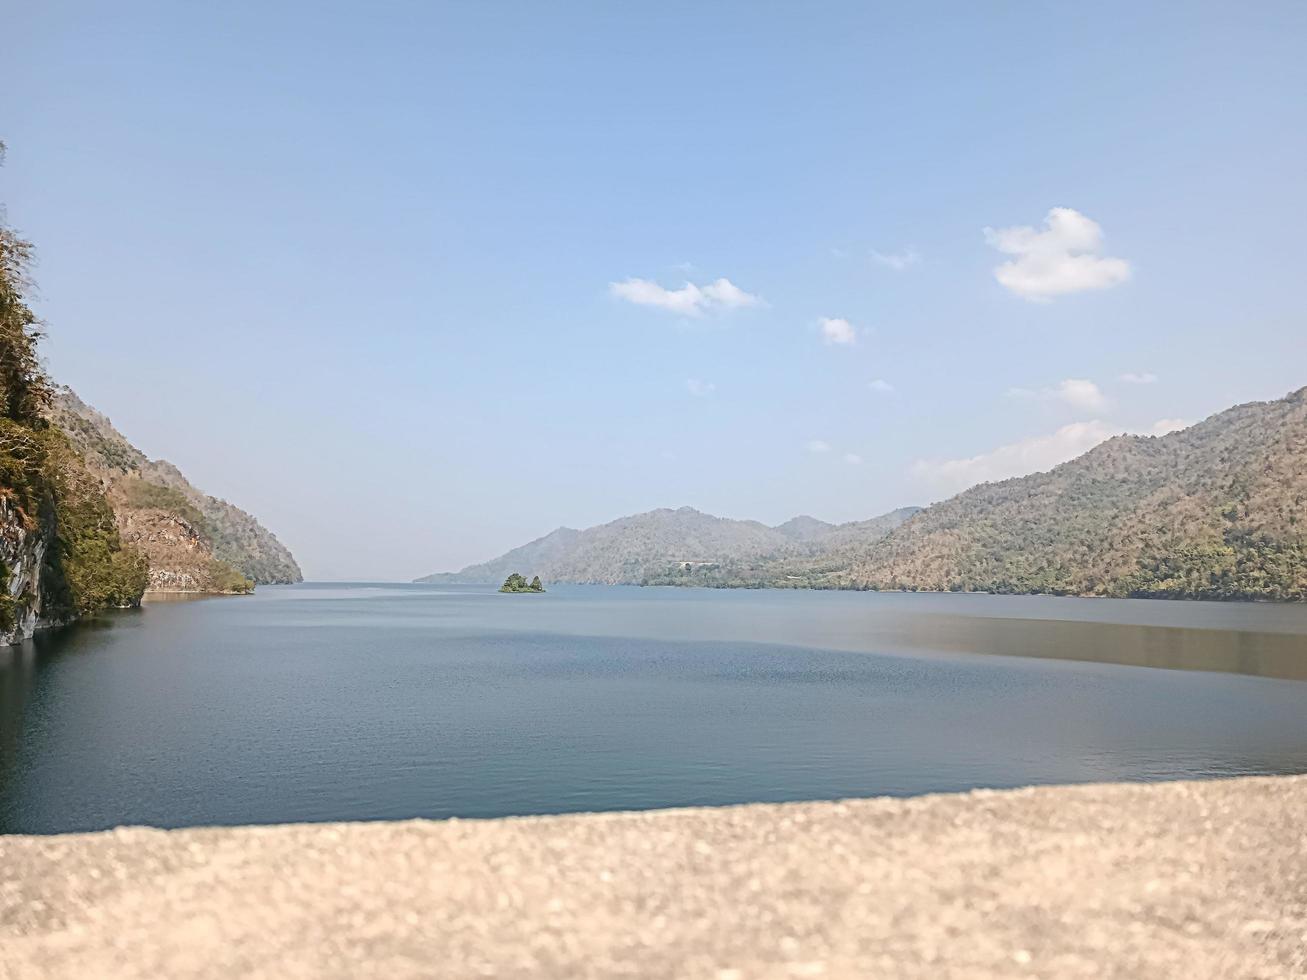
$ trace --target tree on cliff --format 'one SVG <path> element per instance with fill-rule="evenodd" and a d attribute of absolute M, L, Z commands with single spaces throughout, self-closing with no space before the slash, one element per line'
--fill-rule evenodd
<path fill-rule="evenodd" d="M 8 588 L 0 589 L 0 633 L 10 630 L 21 605 L 31 610 L 39 600 L 46 619 L 64 619 L 108 605 L 127 605 L 139 602 L 148 577 L 144 561 L 136 551 L 122 547 L 111 509 L 100 485 L 60 431 L 49 424 L 45 415 L 52 391 L 39 361 L 38 346 L 41 335 L 39 321 L 25 301 L 32 245 L 9 227 L 0 208 L 0 496 L 13 505 L 24 530 L 48 541 L 40 577 L 40 595 L 25 593 L 15 597 Z M 0 564 L 0 585 L 7 585 L 12 569 Z"/>
<path fill-rule="evenodd" d="M 6 419 L 24 426 L 39 426 L 43 420 L 43 412 L 50 400 L 50 388 L 39 363 L 37 345 L 40 338 L 39 321 L 24 301 L 24 292 L 31 286 L 27 275 L 33 247 L 8 226 L 4 210 L 0 207 L 0 413 Z M 0 142 L 0 162 L 4 162 L 4 144 Z"/>

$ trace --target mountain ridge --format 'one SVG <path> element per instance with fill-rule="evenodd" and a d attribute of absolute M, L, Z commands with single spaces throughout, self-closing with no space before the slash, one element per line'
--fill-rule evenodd
<path fill-rule="evenodd" d="M 1307 600 L 1307 387 L 1276 399 L 1236 405 L 1187 428 L 1161 435 L 1117 435 L 1051 470 L 974 486 L 927 508 L 904 508 L 867 521 L 833 525 L 802 514 L 774 527 L 713 517 L 688 508 L 654 510 L 549 540 L 564 528 L 487 563 L 417 581 L 494 583 L 500 564 L 517 562 L 548 580 L 625 584 L 975 592 L 1163 598 Z"/>
<path fill-rule="evenodd" d="M 1073 595 L 1156 598 L 1307 600 L 1307 387 L 1275 400 L 1238 404 L 1187 428 L 1159 436 L 1117 435 L 1049 471 L 979 484 L 927 508 L 867 547 L 840 546 L 813 558 L 780 560 L 752 568 L 744 584 L 798 587 Z M 706 573 L 690 584 L 726 585 Z"/>
<path fill-rule="evenodd" d="M 835 525 L 802 515 L 772 528 L 758 521 L 722 518 L 685 506 L 676 509 L 662 508 L 623 517 L 582 530 L 562 527 L 486 562 L 474 564 L 456 572 L 434 573 L 414 581 L 433 583 L 493 584 L 515 571 L 539 575 L 546 581 L 591 584 L 642 584 L 669 573 L 674 566 L 725 566 L 782 555 L 804 555 L 826 535 L 844 531 L 872 537 L 897 524 L 917 508 L 904 508 L 865 522 Z"/>
<path fill-rule="evenodd" d="M 194 487 L 175 465 L 165 460 L 152 460 L 127 440 L 113 425 L 109 418 L 82 400 L 70 387 L 56 386 L 48 413 L 53 424 L 63 431 L 93 473 L 106 485 L 122 537 L 145 553 L 150 561 L 150 588 L 152 592 L 223 592 L 248 590 L 236 579 L 239 575 L 253 585 L 300 582 L 303 576 L 291 552 L 250 513 Z"/>

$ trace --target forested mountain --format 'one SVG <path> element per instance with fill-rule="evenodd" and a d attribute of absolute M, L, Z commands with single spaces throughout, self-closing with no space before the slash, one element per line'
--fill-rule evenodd
<path fill-rule="evenodd" d="M 895 588 L 1161 597 L 1307 599 L 1307 387 L 1278 400 L 1237 406 L 1189 428 L 1158 437 L 1119 436 L 1048 472 L 973 488 L 926 510 L 868 550 L 843 552 L 812 584 L 867 588 Z"/>
<path fill-rule="evenodd" d="M 51 391 L 38 357 L 39 324 L 25 301 L 30 245 L 0 221 L 0 643 L 11 643 L 29 636 L 41 625 L 66 621 L 102 607 L 138 604 L 146 585 L 146 561 L 138 551 L 123 543 L 102 487 L 64 435 L 46 417 Z"/>
<path fill-rule="evenodd" d="M 739 578 L 752 585 L 1226 599 L 1307 599 L 1307 388 L 1279 400 L 1238 406 L 1187 429 L 1156 437 L 1121 435 L 1048 472 L 977 486 L 931 507 L 869 545 L 827 538 L 822 554 L 763 563 Z M 737 584 L 711 581 L 707 574 L 697 577 L 704 584 Z"/>
<path fill-rule="evenodd" d="M 174 465 L 162 460 L 150 460 L 117 431 L 106 417 L 83 402 L 70 388 L 55 388 L 49 411 L 51 421 L 65 433 L 91 469 L 106 485 L 124 538 L 148 554 L 152 591 L 242 591 L 251 583 L 264 584 L 302 581 L 301 571 L 288 549 L 249 513 L 195 488 Z"/>
<path fill-rule="evenodd" d="M 737 567 L 755 570 L 768 560 L 812 555 L 826 538 L 842 535 L 869 543 L 916 511 L 911 507 L 870 521 L 834 526 L 809 517 L 799 517 L 773 528 L 758 522 L 715 517 L 685 506 L 676 510 L 660 509 L 628 517 L 581 531 L 564 527 L 489 562 L 470 566 L 457 573 L 434 574 L 419 580 L 425 582 L 497 583 L 515 571 L 528 570 L 548 582 L 571 582 L 613 584 L 660 582 L 679 575 L 711 572 L 722 580 Z"/>
<path fill-rule="evenodd" d="M 1237 406 L 1187 429 L 1160 436 L 1119 436 L 1048 472 L 977 486 L 924 510 L 908 508 L 867 521 L 836 526 L 802 516 L 773 528 L 754 522 L 723 520 L 689 509 L 653 511 L 583 531 L 562 529 L 495 561 L 427 581 L 495 582 L 516 567 L 529 568 L 549 581 L 685 585 L 803 587 L 1228 599 L 1307 599 L 1307 387 L 1278 400 Z"/>

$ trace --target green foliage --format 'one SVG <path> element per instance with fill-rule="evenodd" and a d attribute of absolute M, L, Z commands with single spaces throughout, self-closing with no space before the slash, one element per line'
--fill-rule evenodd
<path fill-rule="evenodd" d="M 209 573 L 215 589 L 222 592 L 236 594 L 248 594 L 254 591 L 255 583 L 229 564 L 219 559 L 214 559 L 209 566 Z"/>
<path fill-rule="evenodd" d="M 708 566 L 669 562 L 645 579 L 646 584 L 734 587 L 796 587 L 1233 600 L 1307 600 L 1307 388 L 1276 401 L 1238 406 L 1191 428 L 1162 437 L 1118 437 L 1049 472 L 973 487 L 916 515 L 878 540 L 843 540 L 828 534 L 814 554 L 755 560 L 728 559 Z"/>
<path fill-rule="evenodd" d="M 80 458 L 54 430 L 46 472 L 51 493 L 54 540 L 46 555 L 46 612 L 50 618 L 67 618 L 105 607 L 138 605 L 148 582 L 148 567 L 142 554 L 121 544 L 114 514 L 98 482 L 85 470 Z"/>
<path fill-rule="evenodd" d="M 54 391 L 50 415 L 55 425 L 62 429 L 93 470 L 108 480 L 116 500 L 139 509 L 157 508 L 182 517 L 203 535 L 215 555 L 258 583 L 299 582 L 303 577 L 290 552 L 252 516 L 226 502 L 198 491 L 169 463 L 150 460 L 120 434 L 108 419 L 80 400 L 70 389 L 60 388 Z M 133 485 L 144 482 L 147 487 Z"/>
<path fill-rule="evenodd" d="M 502 593 L 541 593 L 545 591 L 537 575 L 529 584 L 524 576 L 518 573 L 511 573 L 499 590 Z"/>
<path fill-rule="evenodd" d="M 44 409 L 49 402 L 50 388 L 40 365 L 37 349 L 40 333 L 38 319 L 23 300 L 23 293 L 29 284 L 26 274 L 33 246 L 0 223 L 0 416 L 26 426 L 36 426 L 42 423 Z"/>
<path fill-rule="evenodd" d="M 25 531 L 48 542 L 41 582 L 44 615 L 50 619 L 67 618 L 106 606 L 138 604 L 148 579 L 144 559 L 136 551 L 122 547 L 113 513 L 99 484 L 61 433 L 44 418 L 51 399 L 51 388 L 41 368 L 37 348 L 40 334 L 36 317 L 24 301 L 31 246 L 0 223 L 0 493 L 13 507 Z M 11 627 L 18 609 L 6 588 L 0 608 L 0 623 Z M 0 577 L 7 583 L 12 570 L 0 566 Z M 33 602 L 36 596 L 24 596 L 18 601 Z"/>
<path fill-rule="evenodd" d="M 119 484 L 127 506 L 139 509 L 160 509 L 180 516 L 193 526 L 201 535 L 207 538 L 212 537 L 208 522 L 203 513 L 179 490 L 153 483 L 143 479 L 128 479 Z"/>

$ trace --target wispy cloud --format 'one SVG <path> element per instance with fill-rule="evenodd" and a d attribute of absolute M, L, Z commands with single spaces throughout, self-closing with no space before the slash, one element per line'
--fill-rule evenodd
<path fill-rule="evenodd" d="M 1103 231 L 1097 223 L 1072 208 L 1053 208 L 1048 212 L 1042 229 L 1026 226 L 984 230 L 986 241 L 996 249 L 1015 258 L 996 267 L 994 273 L 997 280 L 1007 289 L 1029 300 L 1046 302 L 1059 295 L 1110 288 L 1128 280 L 1132 269 L 1126 260 L 1101 255 L 1103 244 Z"/>
<path fill-rule="evenodd" d="M 1119 431 L 1098 420 L 1068 424 L 1047 435 L 1038 436 L 1001 446 L 991 451 L 966 458 L 919 460 L 912 465 L 911 474 L 941 495 L 949 495 L 981 482 L 995 481 L 1049 469 L 1087 451 Z"/>
<path fill-rule="evenodd" d="M 824 343 L 830 345 L 852 345 L 856 343 L 857 335 L 857 330 L 846 318 L 820 318 L 819 327 Z"/>
<path fill-rule="evenodd" d="M 1175 431 L 1186 428 L 1193 424 L 1191 421 L 1180 418 L 1166 418 L 1158 420 L 1151 425 L 1147 434 L 1159 436 Z"/>
<path fill-rule="evenodd" d="M 909 247 L 898 252 L 884 253 L 874 250 L 870 252 L 872 261 L 882 266 L 900 272 L 905 270 L 921 261 L 921 255 L 915 248 Z"/>
<path fill-rule="evenodd" d="M 880 393 L 890 393 L 895 391 L 895 387 L 886 380 L 877 378 L 868 383 L 868 388 L 873 391 Z"/>
<path fill-rule="evenodd" d="M 710 382 L 695 378 L 690 378 L 685 381 L 686 388 L 692 396 L 703 398 L 710 396 L 716 391 L 716 387 L 715 383 Z"/>
<path fill-rule="evenodd" d="M 743 290 L 724 277 L 701 286 L 687 281 L 680 289 L 670 289 L 650 280 L 631 278 L 624 281 L 609 283 L 609 291 L 613 296 L 638 305 L 652 306 L 692 317 L 761 305 L 761 298 Z"/>
<path fill-rule="evenodd" d="M 863 462 L 863 458 L 858 454 L 851 452 L 846 452 L 843 456 L 844 462 L 851 465 L 858 465 Z"/>
<path fill-rule="evenodd" d="M 1034 389 L 1016 387 L 1007 389 L 1007 397 L 1015 398 L 1060 401 L 1074 408 L 1095 412 L 1101 411 L 1108 406 L 1109 401 L 1096 383 L 1087 379 L 1065 379 L 1056 385 Z"/>
<path fill-rule="evenodd" d="M 1149 372 L 1126 372 L 1119 375 L 1119 380 L 1126 383 L 1143 385 L 1156 383 L 1159 380 L 1156 374 Z"/>
<path fill-rule="evenodd" d="M 979 483 L 997 481 L 1051 469 L 1088 451 L 1112 436 L 1126 434 L 1161 436 L 1193 424 L 1183 418 L 1159 419 L 1142 430 L 1130 430 L 1099 420 L 1073 423 L 1062 427 L 1052 433 L 1021 440 L 968 458 L 919 460 L 912 465 L 910 473 L 936 492 L 947 496 Z"/>
<path fill-rule="evenodd" d="M 817 454 L 821 454 L 830 452 L 832 448 L 828 442 L 819 439 L 809 440 L 806 447 L 809 452 Z"/>

